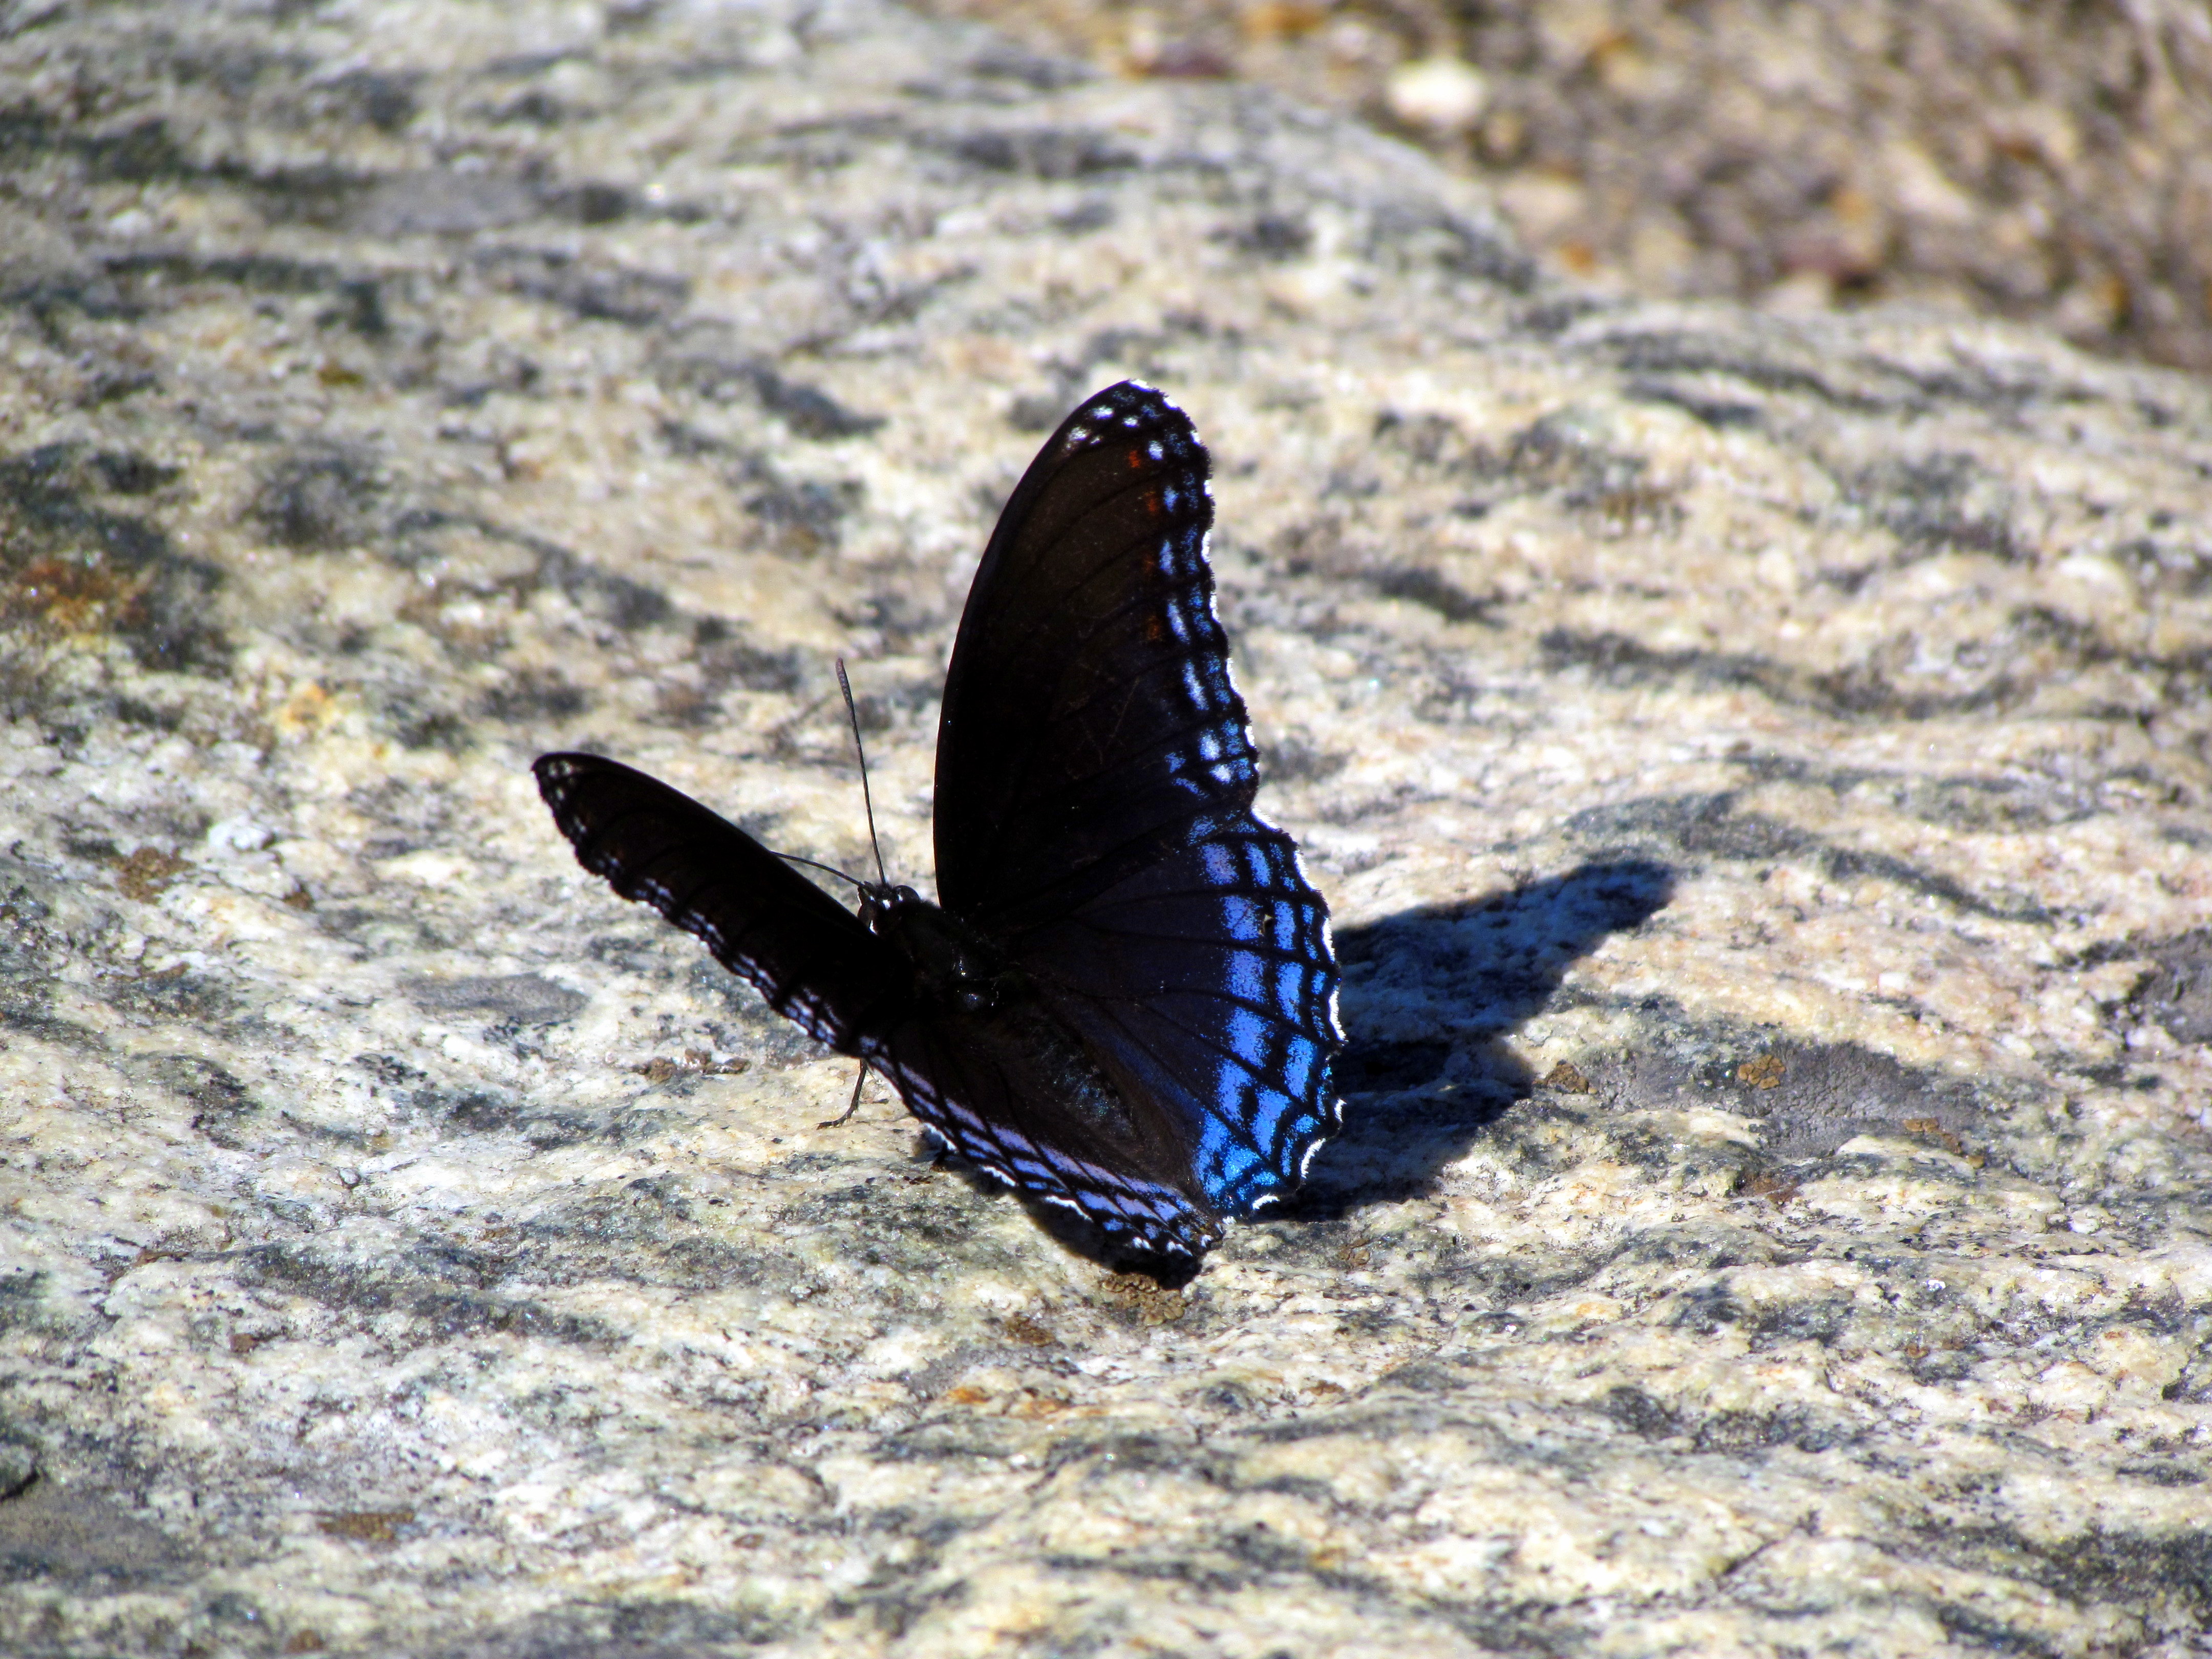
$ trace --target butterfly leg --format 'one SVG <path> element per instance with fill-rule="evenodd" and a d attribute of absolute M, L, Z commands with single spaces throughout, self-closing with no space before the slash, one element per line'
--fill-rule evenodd
<path fill-rule="evenodd" d="M 846 1111 L 836 1119 L 821 1121 L 817 1127 L 824 1128 L 842 1126 L 854 1116 L 860 1102 L 862 1090 L 869 1071 L 869 1063 L 864 1059 L 860 1063 L 851 1099 Z"/>

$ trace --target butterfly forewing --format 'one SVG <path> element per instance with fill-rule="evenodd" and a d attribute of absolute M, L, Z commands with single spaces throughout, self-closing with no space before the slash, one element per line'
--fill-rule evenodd
<path fill-rule="evenodd" d="M 1257 780 L 1242 704 L 1227 677 L 1227 642 L 1214 616 L 1203 544 L 1212 518 L 1208 459 L 1184 414 L 1149 389 L 1126 383 L 1091 398 L 1048 443 L 1008 502 L 973 585 L 947 675 L 939 744 L 936 839 L 939 897 L 951 909 L 995 932 L 1053 917 L 1176 842 L 1194 813 L 1211 805 L 1249 803 Z"/>
<path fill-rule="evenodd" d="M 1152 390 L 1127 382 L 1090 398 L 1048 442 L 1010 501 L 971 592 L 947 680 L 939 738 L 936 836 L 940 896 L 954 913 L 1001 940 L 1124 1092 L 1171 1127 L 1197 1193 L 1221 1214 L 1243 1214 L 1286 1189 L 1338 1118 L 1328 1066 L 1340 1039 L 1325 902 L 1304 879 L 1290 840 L 1249 811 L 1258 782 L 1243 705 L 1232 686 L 1203 544 L 1212 517 L 1206 456 L 1184 414 Z M 1103 1219 L 1112 1200 L 1085 1205 Z"/>
<path fill-rule="evenodd" d="M 623 896 L 651 904 L 668 921 L 700 938 L 720 963 L 752 982 L 775 1010 L 798 1022 L 813 1038 L 848 1053 L 859 1053 L 860 1036 L 902 1011 L 911 976 L 903 962 L 853 914 L 735 826 L 679 792 L 625 765 L 589 754 L 560 753 L 539 757 L 533 768 L 544 797 L 584 867 L 606 878 Z"/>

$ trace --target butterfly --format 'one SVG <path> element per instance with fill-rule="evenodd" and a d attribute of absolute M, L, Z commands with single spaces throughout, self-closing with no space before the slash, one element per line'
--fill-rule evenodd
<path fill-rule="evenodd" d="M 702 804 L 628 766 L 586 753 L 550 753 L 534 763 L 540 791 L 582 866 L 690 933 L 811 1037 L 883 1075 L 933 1137 L 999 1182 L 1089 1218 L 1115 1255 L 1198 1260 L 1224 1229 L 1295 1191 L 1316 1148 L 1341 1125 L 1330 1064 L 1342 1041 L 1327 902 L 1306 879 L 1292 839 L 1254 815 L 1257 759 L 1212 599 L 1210 459 L 1187 416 L 1156 390 L 1131 380 L 1085 398 L 1044 445 L 1007 501 L 969 590 L 945 682 L 938 735 L 934 823 L 938 902 L 907 886 L 856 879 L 857 912 Z"/>

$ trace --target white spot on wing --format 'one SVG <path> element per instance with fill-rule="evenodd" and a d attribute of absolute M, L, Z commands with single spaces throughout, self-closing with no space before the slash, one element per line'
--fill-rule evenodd
<path fill-rule="evenodd" d="M 1328 1027 L 1333 1038 L 1340 1044 L 1345 1039 L 1345 1034 L 1339 1018 L 1339 986 L 1332 981 L 1328 1000 Z M 1324 916 L 1322 921 L 1323 950 L 1328 958 L 1333 964 L 1335 960 L 1331 925 L 1328 918 Z"/>

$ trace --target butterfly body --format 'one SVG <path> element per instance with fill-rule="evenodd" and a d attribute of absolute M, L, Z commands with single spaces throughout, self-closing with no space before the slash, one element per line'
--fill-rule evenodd
<path fill-rule="evenodd" d="M 1022 969 L 995 951 L 991 943 L 908 888 L 862 890 L 861 918 L 902 956 L 912 969 L 915 995 L 900 1016 L 856 1034 L 852 1050 L 863 1058 L 892 1058 L 914 1035 L 911 1021 L 944 1028 L 956 1047 L 991 1053 L 1030 1083 L 1013 1094 L 1046 1099 L 1094 1132 L 1127 1137 L 1135 1128 L 1130 1109 L 1087 1054 L 1079 1038 L 1055 1017 Z"/>
<path fill-rule="evenodd" d="M 963 927 L 939 907 L 923 899 L 910 887 L 866 883 L 860 889 L 859 917 L 872 933 L 889 942 L 910 965 L 919 1002 L 940 1012 L 986 1013 L 1017 989 L 1015 972 L 982 936 Z"/>
<path fill-rule="evenodd" d="M 1339 1116 L 1328 1064 L 1341 1040 L 1326 904 L 1305 880 L 1291 839 L 1250 812 L 1257 772 L 1202 550 L 1212 513 L 1206 453 L 1181 411 L 1149 388 L 1126 382 L 1088 398 L 1047 444 L 1009 501 L 975 577 L 948 671 L 939 726 L 936 832 L 939 902 L 890 883 L 861 884 L 857 915 L 706 807 L 619 763 L 585 755 L 547 755 L 536 764 L 541 789 L 583 864 L 691 932 L 813 1036 L 880 1071 L 925 1126 L 969 1161 L 1034 1197 L 1082 1212 L 1121 1250 L 1194 1259 L 1219 1239 L 1224 1226 L 1291 1192 Z"/>

